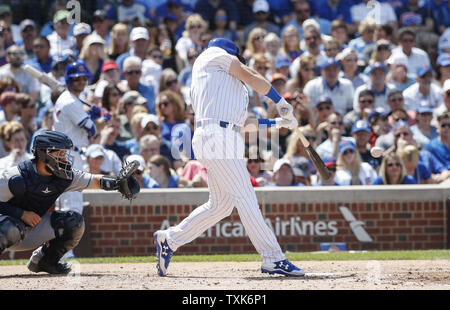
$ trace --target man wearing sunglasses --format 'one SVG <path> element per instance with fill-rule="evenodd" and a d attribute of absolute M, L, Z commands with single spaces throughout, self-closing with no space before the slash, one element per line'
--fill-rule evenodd
<path fill-rule="evenodd" d="M 358 94 L 359 112 L 355 110 L 350 111 L 345 115 L 343 120 L 344 122 L 346 133 L 350 134 L 352 127 L 357 121 L 362 119 L 367 120 L 369 115 L 374 108 L 375 104 L 375 95 L 370 89 L 366 89 Z"/>
<path fill-rule="evenodd" d="M 253 29 L 257 27 L 265 29 L 269 33 L 274 33 L 280 36 L 280 28 L 276 25 L 269 21 L 268 22 L 268 18 L 270 14 L 270 10 L 269 3 L 265 0 L 257 0 L 253 2 L 252 10 L 254 18 L 254 22 L 247 26 L 244 31 L 244 41 L 246 42 L 249 34 Z"/>
<path fill-rule="evenodd" d="M 418 68 L 416 78 L 416 83 L 412 85 L 403 91 L 403 95 L 405 99 L 405 109 L 408 110 L 413 110 L 413 111 L 417 109 L 421 101 L 428 101 L 430 105 L 434 108 L 436 108 L 441 105 L 443 99 L 441 94 L 442 90 L 439 86 L 433 83 L 434 79 L 433 75 L 434 73 L 432 67 L 428 65 Z"/>
<path fill-rule="evenodd" d="M 24 48 L 16 45 L 11 45 L 7 50 L 7 54 L 6 59 L 8 63 L 0 68 L 0 79 L 7 77 L 11 77 L 19 84 L 21 88 L 21 92 L 28 94 L 32 97 L 33 101 L 37 100 L 39 96 L 40 84 L 38 80 L 33 77 L 29 75 L 24 71 L 22 66 L 24 61 L 25 55 Z"/>
<path fill-rule="evenodd" d="M 318 146 L 316 150 L 318 154 L 322 157 L 327 157 L 332 156 L 337 157 L 339 150 L 339 142 L 344 141 L 355 143 L 354 137 L 344 136 L 345 130 L 343 119 L 341 115 L 337 112 L 333 112 L 328 116 L 327 121 L 327 125 L 325 129 L 328 138 Z"/>

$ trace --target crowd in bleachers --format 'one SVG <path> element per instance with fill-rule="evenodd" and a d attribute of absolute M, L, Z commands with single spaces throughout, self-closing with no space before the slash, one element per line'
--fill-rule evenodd
<path fill-rule="evenodd" d="M 277 129 L 277 140 L 272 127 L 263 135 L 245 137 L 247 166 L 253 186 L 295 186 L 397 184 L 436 184 L 450 181 L 450 2 L 446 0 L 192 0 L 117 0 L 79 1 L 81 9 L 80 22 L 72 23 L 73 13 L 62 0 L 3 1 L 0 10 L 0 171 L 29 158 L 33 134 L 40 128 L 52 129 L 56 101 L 60 93 L 43 84 L 23 71 L 24 65 L 29 65 L 65 84 L 65 66 L 76 60 L 83 60 L 89 72 L 88 84 L 79 97 L 110 116 L 95 119 L 96 134 L 89 137 L 90 146 L 82 150 L 86 171 L 116 175 L 125 160 L 138 160 L 141 166 L 135 174 L 143 188 L 208 187 L 207 171 L 195 158 L 189 145 L 196 125 L 189 92 L 193 64 L 212 38 L 223 37 L 232 40 L 239 46 L 247 64 L 269 80 L 274 88 L 292 105 L 301 131 L 315 148 L 332 174 L 329 180 L 321 179 L 302 144 L 298 133 L 285 128 Z M 249 97 L 248 118 L 274 118 L 278 114 L 272 100 L 248 88 Z M 383 148 L 383 156 L 376 158 L 369 151 L 374 147 Z"/>

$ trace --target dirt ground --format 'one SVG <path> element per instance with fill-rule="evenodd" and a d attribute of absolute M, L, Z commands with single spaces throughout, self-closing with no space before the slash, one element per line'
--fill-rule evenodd
<path fill-rule="evenodd" d="M 75 261 L 72 271 L 68 276 L 53 276 L 42 273 L 36 274 L 29 272 L 25 266 L 0 266 L 0 290 L 26 289 L 101 290 L 119 289 L 140 290 L 160 289 L 165 290 L 287 290 L 331 290 L 335 289 L 354 290 L 436 290 L 450 290 L 450 262 L 446 260 L 421 260 L 417 261 L 330 261 L 324 262 L 314 261 L 294 262 L 306 271 L 305 278 L 289 278 L 264 274 L 260 273 L 260 264 L 256 262 L 237 263 L 233 262 L 197 263 L 182 263 L 172 262 L 169 267 L 169 271 L 167 277 L 159 277 L 156 273 L 155 263 L 120 264 L 79 264 Z"/>

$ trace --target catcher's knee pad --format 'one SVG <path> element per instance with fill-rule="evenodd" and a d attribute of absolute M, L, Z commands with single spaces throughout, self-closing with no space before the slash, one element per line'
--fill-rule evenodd
<path fill-rule="evenodd" d="M 51 216 L 51 225 L 55 232 L 56 239 L 62 242 L 66 246 L 71 246 L 71 248 L 77 245 L 79 241 L 80 241 L 85 229 L 85 225 L 84 220 L 82 215 L 76 212 L 72 211 L 54 211 Z"/>
<path fill-rule="evenodd" d="M 12 217 L 6 216 L 2 216 L 0 219 L 0 254 L 6 249 L 16 244 L 24 238 L 25 234 L 25 226 L 23 222 Z"/>

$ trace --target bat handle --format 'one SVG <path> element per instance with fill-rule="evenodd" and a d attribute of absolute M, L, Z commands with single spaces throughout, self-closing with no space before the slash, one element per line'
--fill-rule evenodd
<path fill-rule="evenodd" d="M 300 129 L 297 128 L 297 132 L 299 136 L 299 138 L 301 141 L 301 142 L 305 148 L 309 147 L 310 145 L 309 141 L 306 138 L 300 130 Z"/>

